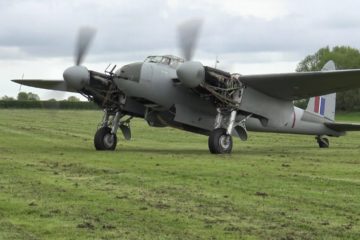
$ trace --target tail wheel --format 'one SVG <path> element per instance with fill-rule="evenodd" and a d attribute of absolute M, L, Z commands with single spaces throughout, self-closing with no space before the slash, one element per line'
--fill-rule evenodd
<path fill-rule="evenodd" d="M 211 132 L 210 137 L 209 135 L 208 143 L 209 149 L 212 154 L 227 154 L 231 153 L 233 144 L 232 136 L 228 134 L 227 133 L 226 129 L 222 128 L 218 128 Z"/>
<path fill-rule="evenodd" d="M 317 141 L 320 148 L 329 148 L 329 144 L 330 144 L 328 139 L 326 138 L 317 138 Z"/>
<path fill-rule="evenodd" d="M 111 151 L 115 150 L 117 143 L 117 137 L 116 135 L 111 133 L 111 128 L 107 127 L 103 127 L 99 129 L 98 129 L 95 135 L 94 140 L 94 145 L 96 149 L 96 150 L 105 151 Z"/>

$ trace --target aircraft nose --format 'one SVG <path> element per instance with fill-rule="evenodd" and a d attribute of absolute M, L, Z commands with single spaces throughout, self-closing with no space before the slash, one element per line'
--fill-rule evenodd
<path fill-rule="evenodd" d="M 144 63 L 133 63 L 124 66 L 118 71 L 117 75 L 120 79 L 132 81 L 137 82 L 141 81 L 140 80 L 141 71 L 143 64 Z"/>

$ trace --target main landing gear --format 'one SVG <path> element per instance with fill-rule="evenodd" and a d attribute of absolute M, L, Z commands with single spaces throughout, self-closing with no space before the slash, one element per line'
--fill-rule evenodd
<path fill-rule="evenodd" d="M 113 151 L 116 149 L 117 141 L 117 130 L 120 128 L 126 140 L 131 140 L 131 133 L 129 124 L 132 117 L 130 117 L 124 121 L 120 120 L 126 115 L 119 111 L 114 115 L 109 114 L 105 109 L 105 113 L 102 121 L 94 137 L 94 145 L 96 150 L 101 151 Z"/>
<path fill-rule="evenodd" d="M 218 113 L 215 121 L 214 130 L 210 133 L 208 141 L 208 145 L 209 149 L 212 154 L 227 154 L 231 153 L 233 145 L 233 140 L 231 135 L 234 129 L 241 140 L 246 141 L 247 139 L 247 133 L 245 125 L 245 121 L 252 115 L 246 117 L 238 123 L 234 122 L 236 121 L 237 111 L 235 110 L 231 111 L 230 114 L 222 111 L 218 108 Z"/>
<path fill-rule="evenodd" d="M 316 139 L 318 144 L 320 148 L 329 148 L 330 143 L 329 142 L 328 138 L 320 137 L 322 136 L 317 136 Z"/>

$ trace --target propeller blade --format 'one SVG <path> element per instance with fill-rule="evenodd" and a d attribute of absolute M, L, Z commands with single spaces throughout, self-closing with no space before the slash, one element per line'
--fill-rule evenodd
<path fill-rule="evenodd" d="M 81 65 L 93 38 L 94 38 L 96 31 L 95 29 L 87 27 L 84 27 L 79 30 L 78 38 L 77 43 L 75 55 L 75 64 L 77 65 Z"/>
<path fill-rule="evenodd" d="M 203 21 L 200 19 L 193 19 L 185 22 L 178 26 L 178 36 L 179 46 L 182 52 L 182 54 L 186 61 L 190 61 L 192 59 L 195 49 L 197 41 L 202 24 Z"/>

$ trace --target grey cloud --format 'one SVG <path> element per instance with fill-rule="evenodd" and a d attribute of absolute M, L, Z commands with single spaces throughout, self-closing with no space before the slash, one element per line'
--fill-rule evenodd
<path fill-rule="evenodd" d="M 90 1 L 80 0 L 76 1 L 44 0 L 13 1 L 1 0 L 0 5 L 0 47 L 16 48 L 30 56 L 41 57 L 68 57 L 73 54 L 77 29 L 81 26 L 86 25 L 94 26 L 99 30 L 90 53 L 96 55 L 132 54 L 142 52 L 157 52 L 167 49 L 177 53 L 176 42 L 176 27 L 179 22 L 198 15 L 206 20 L 199 42 L 199 52 L 219 53 L 264 52 L 299 52 L 306 54 L 322 46 L 344 44 L 359 48 L 360 32 L 360 18 L 357 14 L 358 4 L 354 1 L 345 0 L 343 4 L 353 4 L 352 8 L 342 7 L 326 1 L 309 2 L 287 1 L 289 14 L 270 20 L 260 18 L 229 15 L 222 11 L 213 7 L 210 2 L 205 8 L 194 2 L 189 8 L 186 2 L 179 1 L 177 7 L 169 7 L 166 1 L 157 0 L 153 1 L 117 1 L 113 0 L 103 1 Z M 3 58 L 9 57 L 9 54 L 2 54 Z M 346 9 L 346 14 L 338 14 Z"/>

